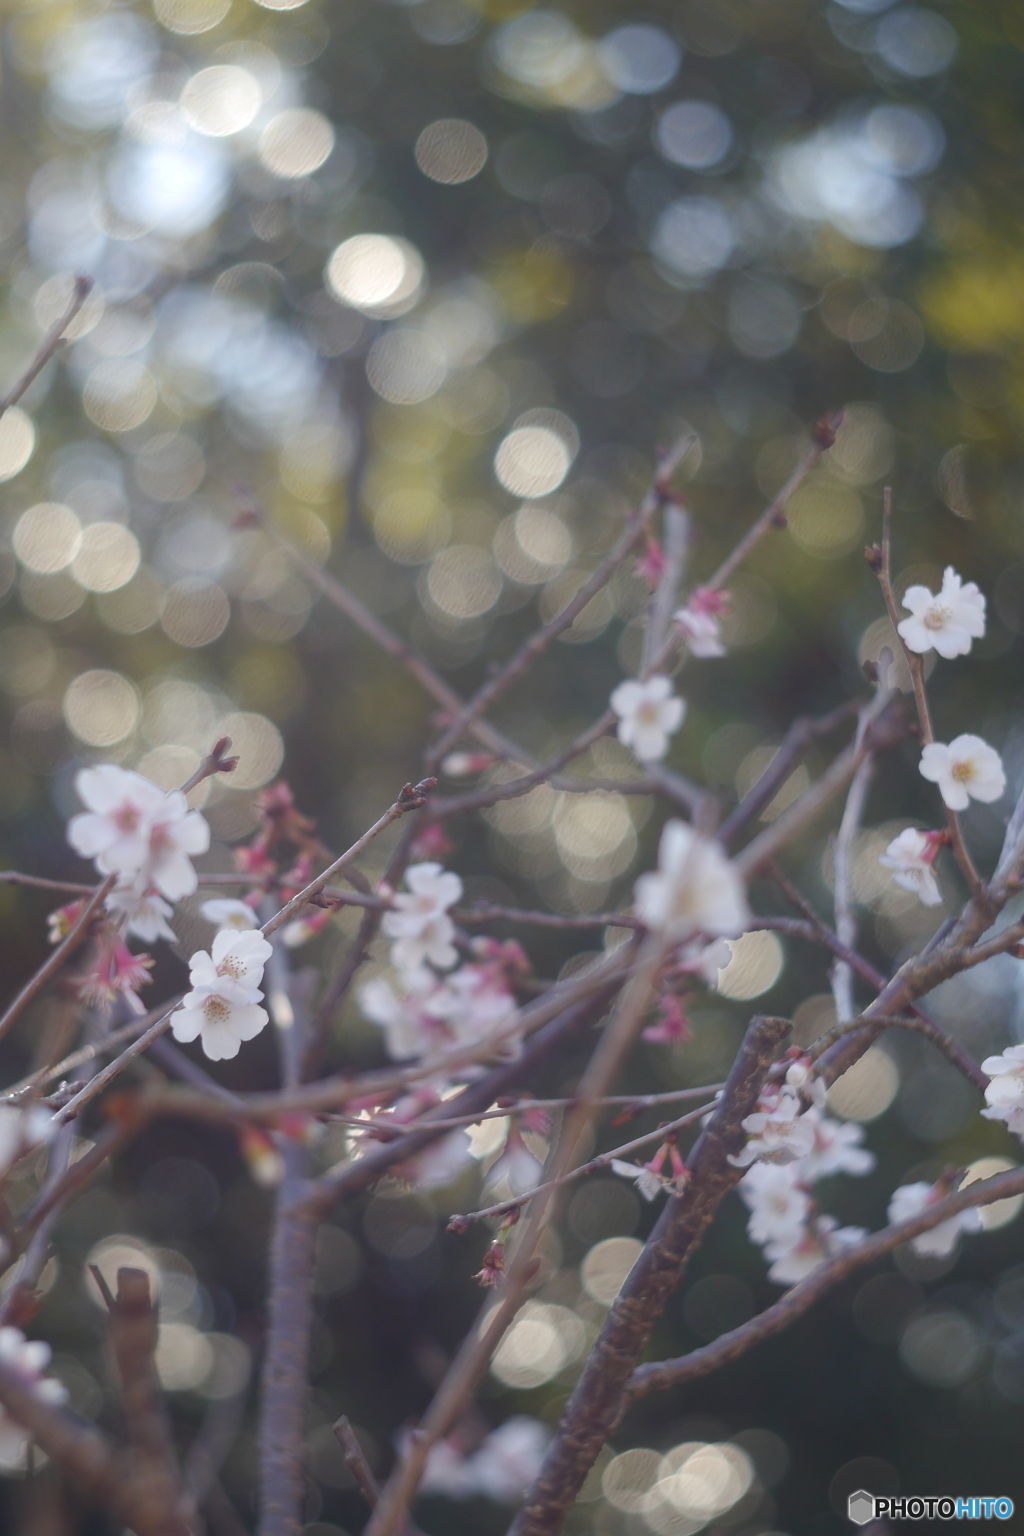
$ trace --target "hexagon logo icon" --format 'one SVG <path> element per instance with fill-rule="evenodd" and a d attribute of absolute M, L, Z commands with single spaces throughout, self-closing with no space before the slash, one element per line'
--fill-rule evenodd
<path fill-rule="evenodd" d="M 874 1496 L 866 1490 L 861 1489 L 850 1494 L 848 1500 L 848 1518 L 853 1522 L 862 1526 L 874 1518 Z"/>

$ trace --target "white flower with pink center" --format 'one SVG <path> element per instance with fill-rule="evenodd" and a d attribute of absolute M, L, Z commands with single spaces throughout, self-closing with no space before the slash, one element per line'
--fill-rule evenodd
<path fill-rule="evenodd" d="M 770 1242 L 795 1246 L 801 1239 L 811 1207 L 810 1198 L 798 1179 L 799 1167 L 792 1163 L 786 1166 L 766 1163 L 754 1163 L 741 1180 L 738 1191 L 751 1213 L 747 1230 L 751 1240 L 760 1245 Z"/>
<path fill-rule="evenodd" d="M 656 675 L 644 681 L 629 680 L 618 685 L 610 696 L 610 706 L 618 718 L 617 735 L 623 744 L 632 748 L 641 762 L 660 760 L 666 755 L 671 735 L 680 727 L 685 714 L 685 701 L 675 695 L 669 677 Z"/>
<path fill-rule="evenodd" d="M 172 916 L 173 907 L 154 891 L 131 882 L 117 885 L 108 897 L 105 906 L 117 921 L 123 922 L 125 933 L 151 944 L 161 938 L 173 944 L 178 939 L 166 920 Z"/>
<path fill-rule="evenodd" d="M 454 925 L 447 912 L 461 897 L 463 888 L 461 878 L 438 863 L 427 862 L 411 866 L 406 873 L 407 892 L 399 892 L 392 897 L 393 910 L 387 912 L 383 920 L 383 931 L 396 942 L 392 945 L 392 962 L 398 970 L 413 970 L 427 962 L 443 970 L 456 964 L 457 952 L 453 944 Z"/>
<path fill-rule="evenodd" d="M 207 851 L 210 839 L 209 825 L 199 812 L 188 808 L 185 797 L 179 790 L 169 794 L 136 773 L 111 763 L 82 769 L 75 778 L 76 789 L 87 810 L 71 819 L 67 834 L 73 849 L 85 858 L 93 859 L 101 875 L 117 874 L 148 888 L 151 884 L 167 899 L 174 902 L 196 891 L 197 876 L 189 858 Z"/>
<path fill-rule="evenodd" d="M 913 585 L 906 590 L 901 603 L 912 615 L 898 624 L 897 631 L 909 649 L 918 654 L 925 654 L 933 649 L 945 659 L 967 654 L 971 649 L 973 640 L 984 636 L 986 600 L 974 582 L 964 583 L 952 567 L 946 567 L 941 589 L 937 595 L 922 585 Z"/>
<path fill-rule="evenodd" d="M 238 933 L 226 928 L 215 936 L 211 952 L 197 951 L 190 960 L 190 978 L 193 990 L 185 996 L 181 1008 L 172 1015 L 171 1029 L 177 1041 L 189 1042 L 200 1037 L 204 1053 L 213 1061 L 237 1056 L 241 1043 L 256 1037 L 268 1022 L 268 1013 L 259 1005 L 264 994 L 259 990 L 265 964 L 273 951 L 269 942 L 257 931 Z"/>
<path fill-rule="evenodd" d="M 230 898 L 213 898 L 204 902 L 200 908 L 201 916 L 219 930 L 242 932 L 256 928 L 260 924 L 253 908 L 248 902 Z"/>
<path fill-rule="evenodd" d="M 987 804 L 998 800 L 1005 791 L 1006 779 L 1000 754 L 976 735 L 964 733 L 948 744 L 933 742 L 923 747 L 919 769 L 923 777 L 937 784 L 946 806 L 957 812 L 966 810 L 971 798 Z"/>
<path fill-rule="evenodd" d="M 985 1090 L 986 1108 L 980 1112 L 984 1118 L 1004 1121 L 1012 1133 L 1024 1136 L 1024 1045 L 1016 1045 L 1006 1049 L 1002 1054 L 986 1058 L 981 1069 L 989 1075 L 990 1080 Z"/>
<path fill-rule="evenodd" d="M 819 1216 L 806 1228 L 799 1242 L 794 1246 L 772 1242 L 766 1244 L 764 1252 L 771 1264 L 768 1273 L 769 1280 L 782 1285 L 793 1285 L 806 1278 L 823 1262 L 863 1242 L 868 1234 L 865 1228 L 850 1226 L 840 1228 L 835 1218 L 828 1216 Z"/>

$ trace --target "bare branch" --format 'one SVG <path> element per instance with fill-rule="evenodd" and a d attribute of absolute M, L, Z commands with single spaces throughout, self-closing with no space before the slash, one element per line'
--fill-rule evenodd
<path fill-rule="evenodd" d="M 92 277 L 80 275 L 75 278 L 72 298 L 63 316 L 52 325 L 27 368 L 6 394 L 0 397 L 0 417 L 20 400 L 49 361 L 61 347 L 66 331 L 80 311 L 94 285 Z"/>
<path fill-rule="evenodd" d="M 751 821 L 755 819 L 772 800 L 798 761 L 816 740 L 830 733 L 848 720 L 856 711 L 857 705 L 851 702 L 818 719 L 803 717 L 793 722 L 772 760 L 744 798 L 725 819 L 718 831 L 719 838 L 727 847 Z"/>
<path fill-rule="evenodd" d="M 0 1040 L 6 1034 L 25 1008 L 60 970 L 73 953 L 89 935 L 94 917 L 116 882 L 117 874 L 111 874 L 96 888 L 69 932 L 11 1002 L 0 1019 Z"/>
<path fill-rule="evenodd" d="M 230 738 L 226 736 L 219 739 L 196 770 L 182 786 L 180 792 L 186 795 L 206 779 L 221 773 L 228 774 L 233 773 L 240 758 L 227 756 L 232 744 Z"/>

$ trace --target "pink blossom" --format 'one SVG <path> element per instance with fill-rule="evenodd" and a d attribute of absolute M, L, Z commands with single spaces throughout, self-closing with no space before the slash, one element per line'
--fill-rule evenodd
<path fill-rule="evenodd" d="M 685 1009 L 684 1000 L 677 994 L 671 993 L 661 999 L 659 1018 L 657 1022 L 642 1031 L 642 1038 L 651 1043 L 663 1043 L 677 1047 L 692 1038 L 692 1032 Z"/>
<path fill-rule="evenodd" d="M 85 1001 L 95 1006 L 111 1006 L 120 993 L 134 1014 L 140 1015 L 147 1012 L 138 995 L 138 989 L 150 982 L 149 972 L 155 961 L 147 954 L 134 955 L 112 930 L 100 943 L 96 958 L 81 978 L 79 984 L 81 995 Z"/>

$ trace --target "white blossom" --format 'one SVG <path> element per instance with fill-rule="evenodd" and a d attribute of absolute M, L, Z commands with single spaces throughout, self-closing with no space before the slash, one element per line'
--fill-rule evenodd
<path fill-rule="evenodd" d="M 198 811 L 189 809 L 184 795 L 179 790 L 168 794 L 137 773 L 110 763 L 82 769 L 75 779 L 76 790 L 88 810 L 72 818 L 68 826 L 68 840 L 78 854 L 94 860 L 100 874 L 117 874 L 147 887 L 152 884 L 167 900 L 176 901 L 196 890 L 198 879 L 189 858 L 207 851 L 211 834 L 207 822 Z"/>
<path fill-rule="evenodd" d="M 423 996 L 436 985 L 436 980 L 425 968 L 405 974 L 406 993 L 400 998 L 385 978 L 377 977 L 366 983 L 359 993 L 360 1006 L 365 1017 L 384 1031 L 386 1049 L 391 1059 L 399 1061 L 420 1056 L 440 1042 L 436 1023 L 425 1014 L 422 1006 Z"/>
<path fill-rule="evenodd" d="M 942 897 L 933 869 L 933 865 L 939 844 L 939 834 L 927 833 L 909 826 L 889 843 L 878 862 L 894 871 L 893 880 L 895 884 L 918 895 L 924 905 L 933 906 L 941 903 Z"/>
<path fill-rule="evenodd" d="M 471 1459 L 471 1474 L 478 1492 L 498 1502 L 514 1505 L 521 1499 L 539 1471 L 550 1436 L 550 1430 L 537 1419 L 524 1415 L 514 1415 L 489 1434 Z"/>
<path fill-rule="evenodd" d="M 1004 1121 L 1013 1134 L 1024 1135 L 1024 1044 L 1008 1047 L 1001 1055 L 985 1058 L 981 1069 L 991 1078 L 985 1090 L 986 1108 L 980 1112 L 984 1118 Z"/>
<path fill-rule="evenodd" d="M 272 947 L 258 931 L 237 932 L 225 928 L 214 937 L 212 952 L 198 951 L 190 959 L 190 978 L 193 990 L 185 996 L 181 1008 L 172 1015 L 171 1028 L 176 1039 L 185 1043 L 200 1037 L 204 1052 L 210 1059 L 219 1060 L 236 1056 L 242 1042 L 254 1038 L 268 1022 L 268 1013 L 259 1004 L 263 996 L 259 989 L 265 964 L 272 952 Z"/>
<path fill-rule="evenodd" d="M 519 1015 L 516 1002 L 494 967 L 469 963 L 449 974 L 424 1001 L 424 1009 L 431 1017 L 443 1023 L 454 1042 L 473 1043 L 485 1041 L 492 1035 L 497 1036 L 497 1054 L 515 1058 L 521 1047 L 521 1035 L 511 1028 Z"/>
<path fill-rule="evenodd" d="M 981 1231 L 982 1223 L 980 1212 L 974 1208 L 967 1208 L 911 1240 L 910 1245 L 918 1255 L 934 1257 L 947 1257 L 956 1249 L 961 1232 Z M 890 1201 L 887 1214 L 890 1224 L 898 1224 L 922 1214 L 949 1191 L 948 1186 L 920 1181 L 897 1188 Z"/>
<path fill-rule="evenodd" d="M 931 742 L 923 748 L 920 763 L 920 771 L 923 777 L 937 784 L 945 804 L 954 811 L 965 811 L 971 798 L 987 803 L 998 800 L 1005 790 L 1006 780 L 1000 755 L 979 737 L 969 733 L 958 736 L 950 744 Z"/>
<path fill-rule="evenodd" d="M 462 895 L 462 882 L 458 875 L 444 870 L 439 863 L 427 862 L 411 866 L 406 873 L 407 893 L 396 893 L 392 899 L 394 910 L 388 911 L 383 920 L 384 933 L 396 941 L 392 947 L 392 961 L 398 970 L 413 970 L 426 962 L 445 970 L 456 963 L 457 952 L 453 944 L 454 924 L 446 912 Z"/>
<path fill-rule="evenodd" d="M 822 1076 L 814 1071 L 813 1063 L 809 1058 L 805 1057 L 793 1061 L 787 1070 L 785 1081 L 788 1088 L 801 1095 L 820 1109 L 824 1104 L 827 1092 L 827 1086 Z"/>
<path fill-rule="evenodd" d="M 610 706 L 619 719 L 617 731 L 619 741 L 633 749 L 641 762 L 661 760 L 667 752 L 670 737 L 681 725 L 685 712 L 685 702 L 673 693 L 671 680 L 663 675 L 656 675 L 644 681 L 628 680 L 615 687 L 610 698 Z"/>
<path fill-rule="evenodd" d="M 441 1440 L 433 1445 L 429 1451 L 419 1487 L 423 1495 L 441 1495 L 448 1498 L 461 1500 L 473 1497 L 478 1492 L 470 1461 L 449 1440 Z"/>
<path fill-rule="evenodd" d="M 29 1105 L 23 1107 L 10 1104 L 0 1104 L 0 1171 L 6 1170 L 21 1156 L 50 1138 L 56 1128 L 51 1111 L 39 1104 Z"/>
<path fill-rule="evenodd" d="M 442 1188 L 452 1183 L 469 1167 L 476 1165 L 472 1155 L 470 1138 L 464 1130 L 458 1129 L 451 1132 L 411 1160 L 395 1169 L 396 1174 L 407 1178 L 420 1189 Z"/>
<path fill-rule="evenodd" d="M 834 1217 L 820 1215 L 805 1231 L 799 1243 L 791 1248 L 775 1243 L 766 1244 L 764 1250 L 766 1258 L 772 1263 L 767 1276 L 773 1282 L 784 1285 L 793 1285 L 804 1279 L 825 1260 L 861 1243 L 868 1235 L 866 1229 L 853 1226 L 839 1228 Z"/>
<path fill-rule="evenodd" d="M 3 1325 L 0 1329 L 0 1364 L 17 1375 L 40 1401 L 57 1407 L 66 1401 L 67 1391 L 60 1381 L 41 1375 L 51 1358 L 51 1347 L 43 1341 L 29 1341 L 18 1328 Z M 24 1454 L 30 1438 L 29 1433 L 9 1415 L 5 1409 L 0 1409 L 0 1466 L 9 1467 L 16 1465 Z"/>
<path fill-rule="evenodd" d="M 736 1167 L 746 1167 L 758 1159 L 779 1164 L 787 1164 L 802 1158 L 812 1151 L 814 1144 L 814 1122 L 795 1093 L 784 1091 L 740 1122 L 749 1139 L 740 1153 L 729 1156 L 728 1161 Z"/>
<path fill-rule="evenodd" d="M 751 1212 L 747 1230 L 751 1240 L 760 1245 L 770 1242 L 785 1246 L 796 1246 L 802 1238 L 811 1203 L 807 1193 L 798 1180 L 800 1165 L 791 1163 L 785 1166 L 767 1163 L 753 1163 L 738 1186 L 739 1193 Z"/>
<path fill-rule="evenodd" d="M 258 919 L 251 905 L 240 900 L 229 898 L 213 898 L 202 903 L 200 911 L 203 918 L 220 930 L 244 931 L 258 927 Z"/>
<path fill-rule="evenodd" d="M 683 821 L 671 820 L 666 823 L 660 840 L 658 870 L 639 876 L 635 886 L 636 913 L 649 929 L 662 933 L 675 943 L 700 934 L 719 937 L 738 936 L 751 920 L 742 879 L 717 842 L 701 836 Z"/>
<path fill-rule="evenodd" d="M 903 606 L 912 614 L 897 625 L 898 632 L 909 649 L 919 655 L 934 649 L 945 659 L 967 654 L 971 649 L 973 639 L 984 637 L 986 599 L 973 581 L 964 584 L 952 567 L 946 567 L 940 592 L 936 595 L 920 584 L 908 588 L 902 599 Z"/>
<path fill-rule="evenodd" d="M 696 658 L 716 658 L 726 655 L 726 649 L 721 639 L 720 621 L 716 614 L 688 606 L 674 613 L 674 620 L 685 636 L 690 653 Z"/>
<path fill-rule="evenodd" d="M 815 1106 L 804 1113 L 814 1132 L 814 1142 L 811 1150 L 801 1158 L 799 1165 L 800 1176 L 808 1183 L 839 1173 L 862 1175 L 872 1170 L 876 1161 L 874 1154 L 860 1145 L 864 1135 L 864 1127 L 853 1121 L 839 1121 L 824 1114 Z"/>
<path fill-rule="evenodd" d="M 646 1200 L 651 1201 L 664 1190 L 671 1189 L 670 1181 L 646 1165 L 640 1166 L 621 1159 L 611 1159 L 608 1165 L 615 1174 L 633 1181 L 639 1194 Z"/>
<path fill-rule="evenodd" d="M 116 885 L 106 900 L 106 908 L 118 919 L 123 920 L 126 933 L 148 944 L 162 938 L 171 943 L 177 942 L 177 936 L 166 921 L 173 913 L 172 905 L 154 891 L 133 882 Z"/>

